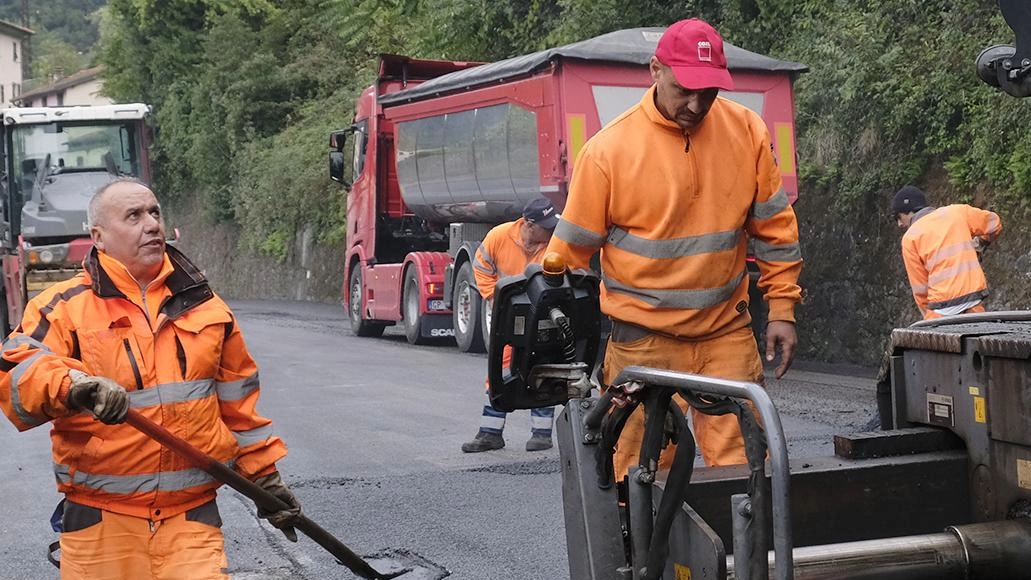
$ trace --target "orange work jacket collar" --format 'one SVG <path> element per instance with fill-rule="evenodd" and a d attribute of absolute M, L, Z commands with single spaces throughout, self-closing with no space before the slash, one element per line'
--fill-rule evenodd
<path fill-rule="evenodd" d="M 666 118 L 658 109 L 655 104 L 656 85 L 653 84 L 646 92 L 640 102 L 640 106 L 646 117 L 652 122 L 667 129 L 674 131 L 680 135 L 684 135 L 684 131 L 679 126 L 676 122 Z M 716 116 L 722 109 L 723 105 L 720 98 L 716 98 L 707 114 L 706 119 Z M 699 136 L 706 126 L 705 119 L 699 125 L 694 128 L 689 130 L 687 134 L 693 137 Z"/>
<path fill-rule="evenodd" d="M 676 130 L 677 132 L 681 132 L 680 127 L 675 122 L 668 119 L 658 110 L 655 104 L 656 85 L 653 84 L 646 92 L 643 96 L 640 105 L 644 113 L 649 120 L 656 124 Z"/>
<path fill-rule="evenodd" d="M 926 207 L 917 211 L 911 220 L 910 227 L 918 220 L 933 212 L 937 208 L 933 207 Z"/>
<path fill-rule="evenodd" d="M 509 239 L 516 247 L 520 248 L 530 261 L 540 251 L 531 252 L 529 248 L 525 245 L 522 234 L 522 226 L 525 221 L 525 218 L 520 218 L 513 222 L 512 225 L 507 231 L 507 235 Z"/>
<path fill-rule="evenodd" d="M 165 259 L 161 270 L 153 283 L 163 283 L 172 293 L 159 310 L 171 319 L 175 319 L 194 307 L 212 298 L 214 294 L 205 277 L 197 267 L 177 249 L 171 246 L 166 246 Z M 84 266 L 89 276 L 91 287 L 95 294 L 103 298 L 118 297 L 127 299 L 126 291 L 135 292 L 139 290 L 138 284 L 119 261 L 99 251 L 94 247 L 84 262 Z"/>

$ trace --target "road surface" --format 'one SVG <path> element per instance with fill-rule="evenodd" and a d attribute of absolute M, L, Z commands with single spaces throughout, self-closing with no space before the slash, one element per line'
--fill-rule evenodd
<path fill-rule="evenodd" d="M 456 580 L 568 580 L 557 449 L 529 454 L 522 449 L 529 432 L 528 411 L 511 414 L 505 433 L 506 449 L 480 454 L 463 454 L 458 447 L 475 434 L 482 404 L 486 356 L 460 353 L 453 347 L 407 345 L 401 333 L 392 329 L 381 339 L 363 339 L 352 336 L 343 309 L 333 305 L 272 301 L 244 301 L 232 303 L 251 350 L 261 369 L 262 397 L 259 409 L 272 419 L 291 451 L 279 467 L 302 503 L 306 514 L 364 556 L 403 548 L 448 568 Z M 47 427 L 18 434 L 8 422 L 0 420 L 0 479 L 4 489 L 0 525 L 0 580 L 58 579 L 58 571 L 45 561 L 46 546 L 57 538 L 48 520 L 59 497 L 53 485 Z M 831 434 L 862 430 L 874 415 L 874 393 L 870 370 L 799 364 L 782 380 L 769 380 L 768 388 L 781 413 L 792 456 L 831 453 Z M 354 578 L 317 545 L 303 536 L 297 545 L 286 541 L 278 531 L 255 518 L 253 506 L 236 492 L 223 488 L 219 500 L 233 580 L 318 580 Z"/>

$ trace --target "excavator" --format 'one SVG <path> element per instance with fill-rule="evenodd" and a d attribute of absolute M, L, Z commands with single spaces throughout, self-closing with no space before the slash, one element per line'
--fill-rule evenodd
<path fill-rule="evenodd" d="M 596 380 L 601 338 L 600 277 L 591 270 L 568 270 L 556 253 L 518 275 L 501 280 L 496 288 L 488 350 L 489 393 L 494 407 L 506 411 L 553 405 L 563 406 L 554 430 L 561 457 L 563 503 L 570 575 L 572 580 L 1027 580 L 1031 572 L 1031 311 L 966 314 L 919 322 L 893 331 L 878 381 L 880 430 L 834 436 L 833 456 L 790 458 L 780 416 L 760 385 L 644 367 L 628 367 L 603 390 Z M 999 0 L 1003 17 L 1016 34 L 1016 45 L 989 46 L 975 60 L 978 78 L 1014 97 L 1031 97 L 1031 4 L 1023 0 Z M 706 414 L 735 413 L 742 427 L 748 460 L 745 466 L 695 467 L 695 441 L 684 415 L 671 399 L 675 393 Z M 630 413 L 642 405 L 646 413 L 639 464 L 618 480 L 613 472 L 612 450 Z M 677 453 L 669 470 L 657 470 L 659 452 L 668 441 L 677 441 Z M 504 364 L 504 350 L 512 351 L 511 363 Z"/>

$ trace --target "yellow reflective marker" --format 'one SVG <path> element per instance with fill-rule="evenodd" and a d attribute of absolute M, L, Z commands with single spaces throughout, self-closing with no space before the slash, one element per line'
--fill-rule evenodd
<path fill-rule="evenodd" d="M 691 569 L 685 565 L 674 563 L 675 580 L 691 580 L 692 576 Z"/>
<path fill-rule="evenodd" d="M 792 176 L 796 174 L 792 124 L 788 123 L 774 123 L 774 127 L 777 143 L 778 162 L 782 175 Z"/>
<path fill-rule="evenodd" d="M 586 118 L 584 114 L 567 114 L 567 121 L 568 149 L 569 157 L 567 163 L 570 167 L 574 162 L 586 141 Z"/>
<path fill-rule="evenodd" d="M 976 422 L 981 423 L 986 423 L 986 401 L 984 397 L 977 396 L 973 398 L 974 402 L 974 417 Z"/>

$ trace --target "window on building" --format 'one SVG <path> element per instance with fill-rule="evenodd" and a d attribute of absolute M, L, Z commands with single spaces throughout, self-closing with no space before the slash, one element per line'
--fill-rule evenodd
<path fill-rule="evenodd" d="M 42 101 L 42 106 L 45 107 L 49 105 L 48 98 L 48 96 L 43 96 Z"/>
<path fill-rule="evenodd" d="M 1 83 L 0 85 L 0 103 L 6 103 L 6 101 L 4 87 Z"/>
<path fill-rule="evenodd" d="M 18 44 L 16 41 L 12 43 L 13 47 L 13 60 L 18 63 Z"/>
<path fill-rule="evenodd" d="M 21 87 L 20 83 L 12 83 L 12 99 L 15 99 L 19 97 L 21 93 Z"/>

